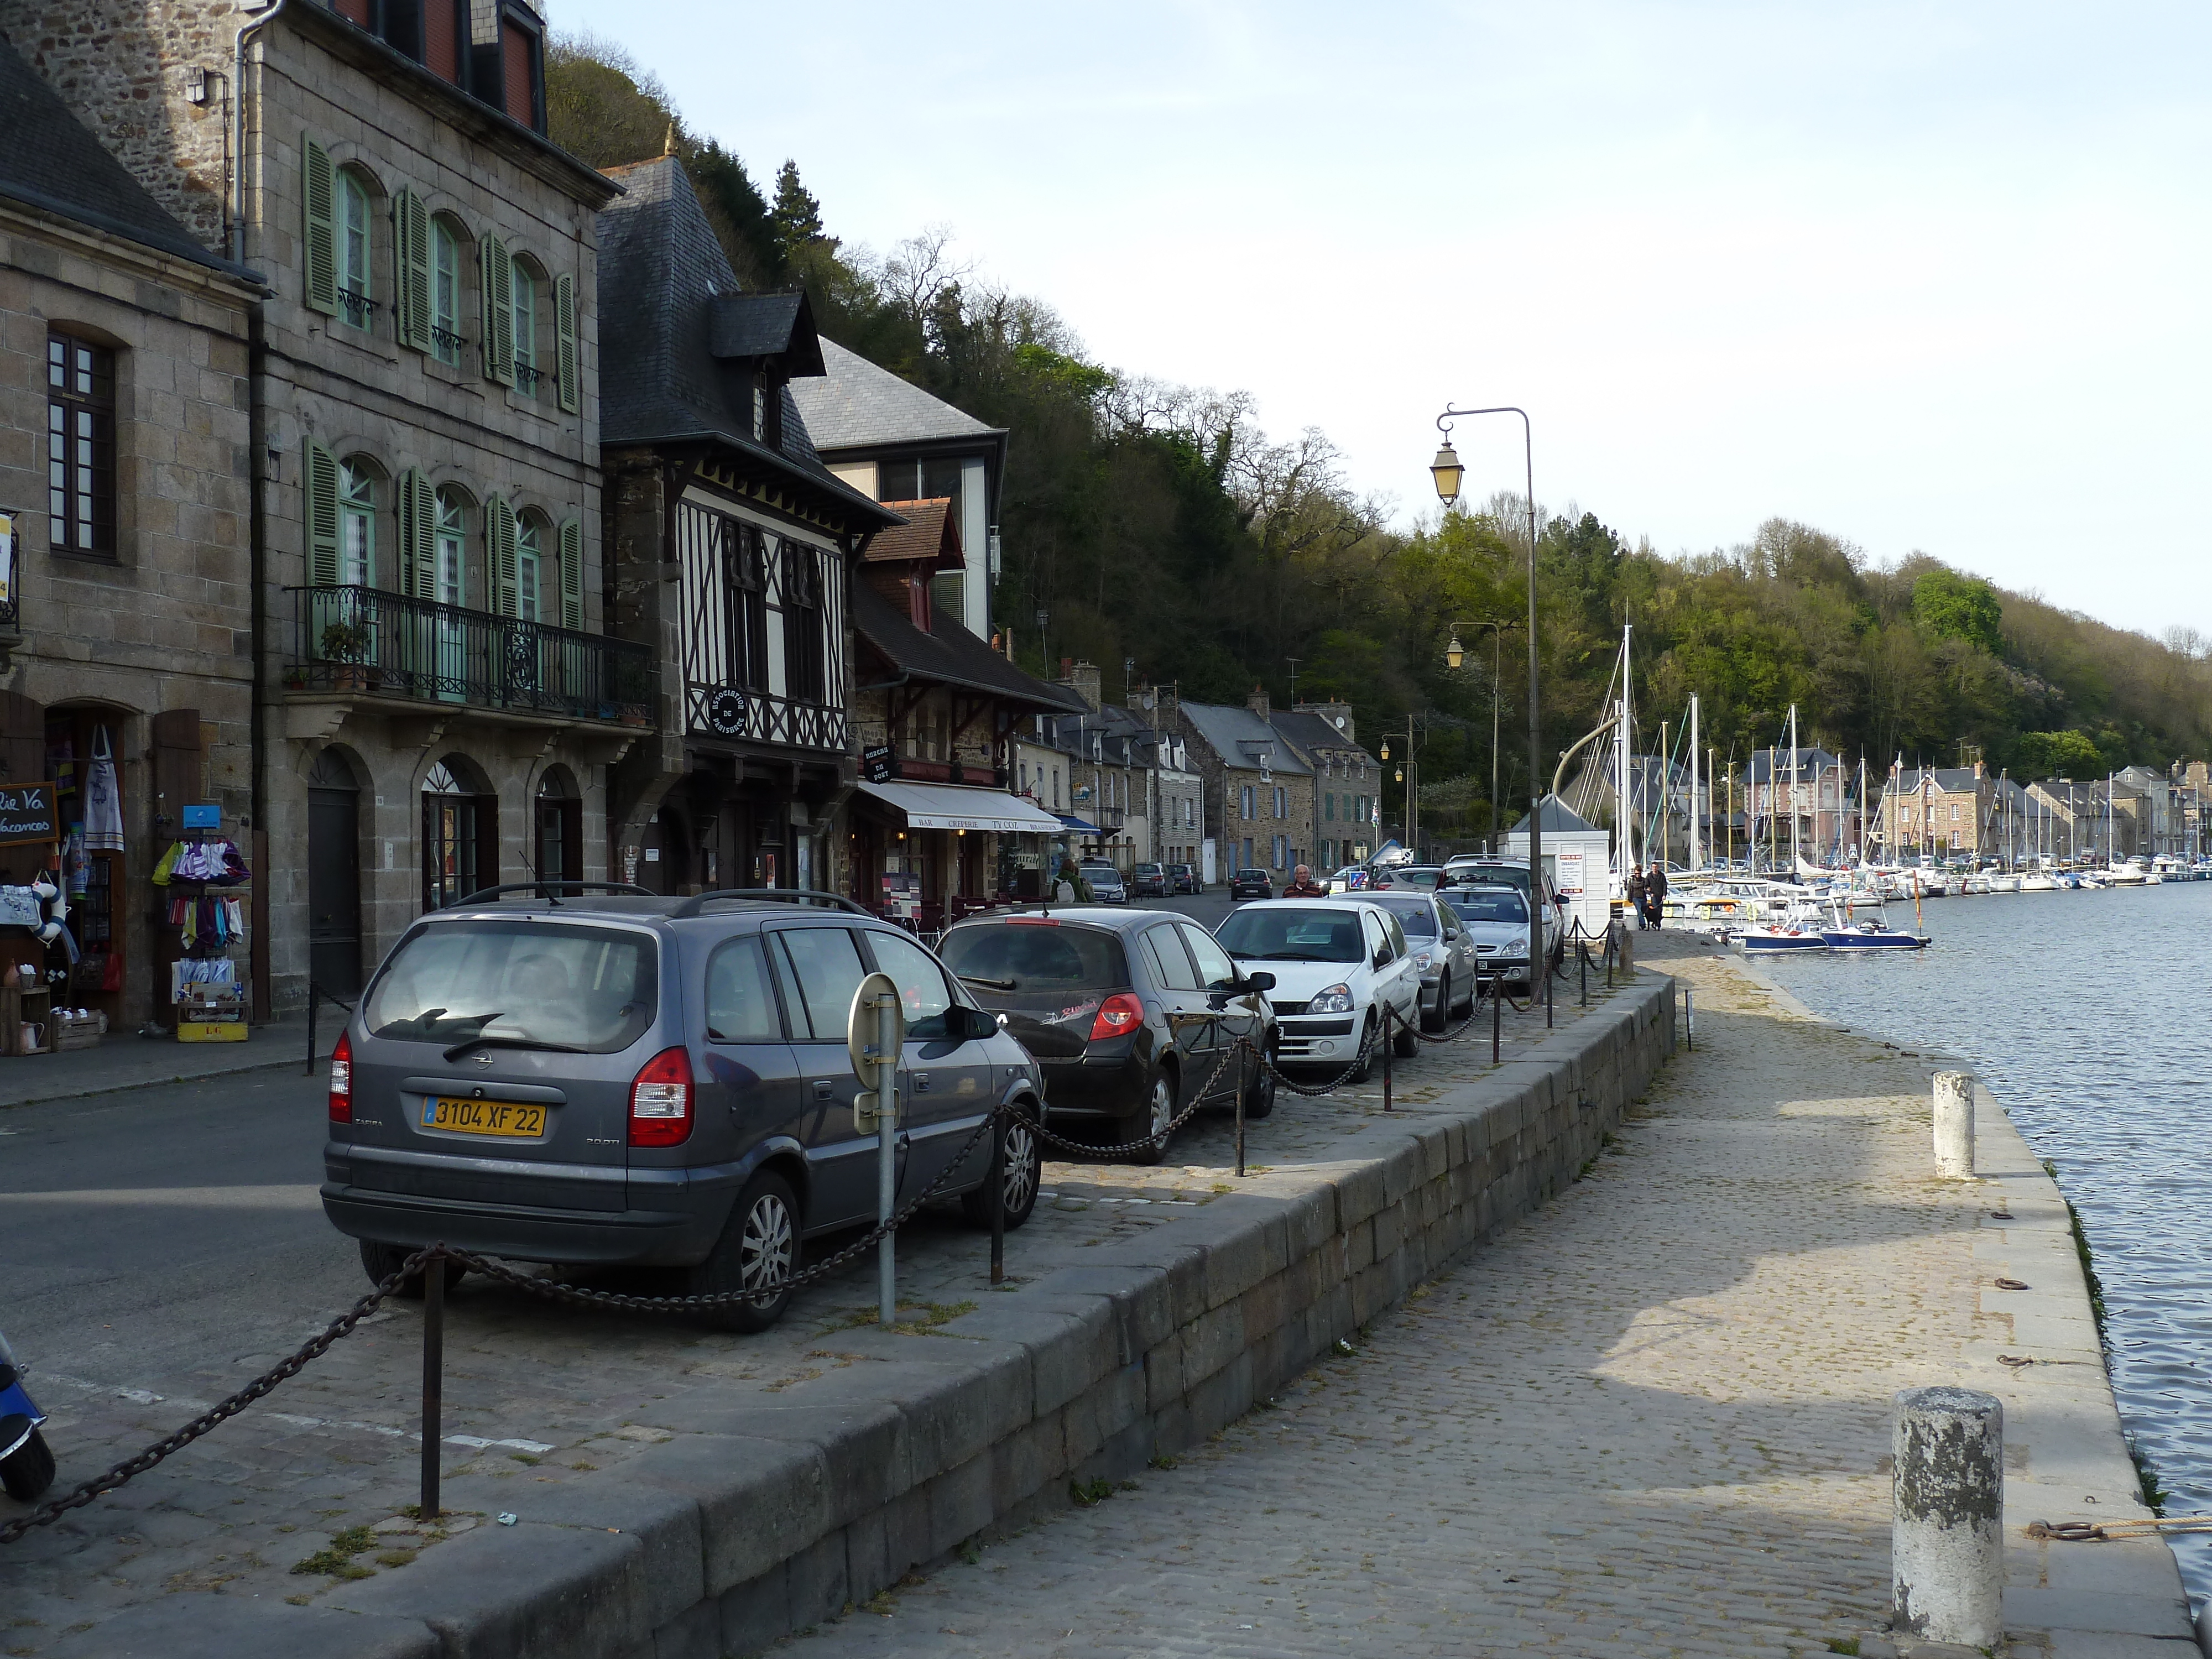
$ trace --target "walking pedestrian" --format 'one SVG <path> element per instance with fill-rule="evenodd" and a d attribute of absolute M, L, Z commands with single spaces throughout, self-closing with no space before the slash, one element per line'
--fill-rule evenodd
<path fill-rule="evenodd" d="M 1653 928 L 1663 927 L 1663 903 L 1668 890 L 1668 881 L 1663 865 L 1656 859 L 1651 864 L 1646 887 L 1650 926 Z"/>
<path fill-rule="evenodd" d="M 1639 931 L 1649 927 L 1649 918 L 1646 905 L 1646 878 L 1642 866 L 1632 866 L 1626 879 L 1626 897 L 1629 908 L 1636 917 Z"/>

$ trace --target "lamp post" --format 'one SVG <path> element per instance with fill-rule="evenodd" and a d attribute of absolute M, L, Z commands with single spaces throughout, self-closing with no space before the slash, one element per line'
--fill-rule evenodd
<path fill-rule="evenodd" d="M 1537 541 L 1536 505 L 1533 489 L 1533 437 L 1531 423 L 1524 410 L 1511 405 L 1461 410 L 1449 406 L 1436 421 L 1443 441 L 1431 467 L 1439 498 L 1449 510 L 1459 497 L 1465 471 L 1450 442 L 1452 418 L 1511 414 L 1521 417 L 1524 430 L 1524 469 L 1528 522 L 1528 586 L 1529 769 L 1529 863 L 1531 879 L 1528 957 L 1532 995 L 1540 966 L 1544 963 L 1542 902 L 1539 900 L 1544 890 L 1540 825 L 1544 772 L 1541 763 L 1536 579 Z"/>
<path fill-rule="evenodd" d="M 1410 859 L 1419 862 L 1417 780 L 1417 766 L 1414 757 L 1415 717 L 1409 713 L 1405 747 L 1395 780 L 1405 785 L 1405 804 L 1404 823 L 1407 849 Z M 1390 759 L 1389 738 L 1386 736 L 1380 747 L 1380 758 L 1386 763 Z"/>
<path fill-rule="evenodd" d="M 1494 855 L 1498 853 L 1498 816 L 1499 786 L 1499 711 L 1502 700 L 1502 630 L 1516 623 L 1511 619 L 1479 619 L 1472 622 L 1454 622 L 1446 650 L 1447 667 L 1456 671 L 1462 666 L 1465 653 L 1459 635 L 1460 629 L 1479 629 L 1486 628 L 1493 631 L 1493 663 L 1492 782 L 1489 800 L 1488 851 Z"/>

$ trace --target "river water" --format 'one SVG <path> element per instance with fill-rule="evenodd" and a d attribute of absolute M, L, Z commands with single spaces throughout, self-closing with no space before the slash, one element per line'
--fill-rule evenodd
<path fill-rule="evenodd" d="M 2212 882 L 2089 891 L 1947 897 L 1924 904 L 1928 951 L 1886 957 L 1762 958 L 1762 965 L 1818 1013 L 1903 1046 L 1942 1048 L 1970 1060 L 2039 1157 L 2057 1165 L 2058 1184 L 2079 1212 L 2103 1285 L 2110 1375 L 2126 1433 L 2158 1473 L 2168 1515 L 2212 1513 L 2212 983 L 2199 953 L 2212 933 Z M 2193 1602 L 2212 1601 L 2212 1536 L 2172 1539 Z M 1903 906 L 1891 906 L 1893 926 L 1910 919 Z"/>

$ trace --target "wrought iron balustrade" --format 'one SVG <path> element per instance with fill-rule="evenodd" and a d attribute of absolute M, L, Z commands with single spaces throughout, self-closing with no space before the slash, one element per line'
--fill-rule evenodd
<path fill-rule="evenodd" d="M 295 646 L 286 679 L 294 689 L 345 691 L 644 725 L 653 718 L 655 677 L 649 651 L 641 644 L 351 584 L 294 588 Z"/>
<path fill-rule="evenodd" d="M 367 295 L 351 289 L 341 288 L 337 290 L 337 298 L 349 321 L 356 326 L 366 329 L 369 327 L 380 306 L 379 301 Z"/>
<path fill-rule="evenodd" d="M 536 397 L 545 372 L 532 365 L 518 362 L 513 365 L 516 390 L 530 396 Z"/>

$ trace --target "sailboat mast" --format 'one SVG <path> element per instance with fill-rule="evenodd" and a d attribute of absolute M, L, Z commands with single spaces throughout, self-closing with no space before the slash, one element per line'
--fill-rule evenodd
<path fill-rule="evenodd" d="M 1802 860 L 1799 815 L 1796 793 L 1802 771 L 1796 705 L 1792 703 L 1790 712 L 1790 735 L 1791 762 L 1791 781 L 1790 794 L 1791 823 L 1792 879 L 1796 878 L 1798 866 Z"/>
<path fill-rule="evenodd" d="M 1690 771 L 1688 844 L 1688 868 L 1694 872 L 1701 867 L 1698 812 L 1698 726 L 1699 705 L 1698 695 L 1692 691 L 1690 697 L 1689 732 L 1688 741 Z"/>

